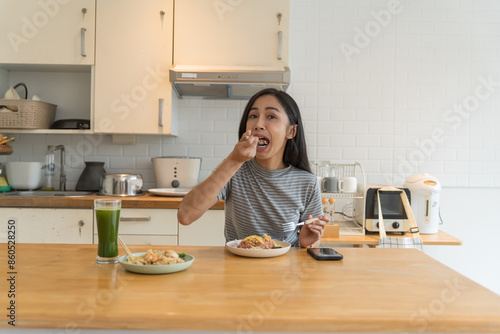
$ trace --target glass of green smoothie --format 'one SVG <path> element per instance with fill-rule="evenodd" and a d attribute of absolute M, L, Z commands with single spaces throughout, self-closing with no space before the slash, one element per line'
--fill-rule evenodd
<path fill-rule="evenodd" d="M 117 240 L 120 216 L 121 203 L 121 199 L 96 199 L 94 202 L 98 234 L 98 241 L 97 264 L 103 264 L 118 263 L 118 244 Z"/>

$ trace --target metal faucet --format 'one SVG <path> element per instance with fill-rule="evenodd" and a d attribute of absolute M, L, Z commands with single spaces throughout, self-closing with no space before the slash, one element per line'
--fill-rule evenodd
<path fill-rule="evenodd" d="M 59 190 L 62 191 L 66 191 L 66 182 L 67 178 L 66 178 L 64 162 L 65 160 L 65 149 L 63 145 L 58 145 L 56 146 L 49 146 L 49 151 L 55 152 L 59 150 L 61 152 L 60 155 L 60 169 L 59 186 Z"/>

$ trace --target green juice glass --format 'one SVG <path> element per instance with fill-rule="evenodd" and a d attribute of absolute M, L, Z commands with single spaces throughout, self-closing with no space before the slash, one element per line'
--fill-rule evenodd
<path fill-rule="evenodd" d="M 98 249 L 96 261 L 99 264 L 109 264 L 118 262 L 118 243 L 117 241 L 120 217 L 121 201 L 120 199 L 96 199 L 94 202 L 94 207 L 96 215 L 96 219 L 98 234 Z"/>

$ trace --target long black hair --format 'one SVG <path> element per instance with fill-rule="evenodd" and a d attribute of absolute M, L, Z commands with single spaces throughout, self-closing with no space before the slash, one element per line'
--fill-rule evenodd
<path fill-rule="evenodd" d="M 246 131 L 246 124 L 250 110 L 257 99 L 262 96 L 267 95 L 272 95 L 277 99 L 286 112 L 289 119 L 290 125 L 297 125 L 296 135 L 287 141 L 284 152 L 283 159 L 284 163 L 307 171 L 312 173 L 307 154 L 307 149 L 303 125 L 301 118 L 300 111 L 297 104 L 291 96 L 285 92 L 272 88 L 267 88 L 258 92 L 250 98 L 245 108 L 240 122 L 238 138 L 241 138 Z"/>

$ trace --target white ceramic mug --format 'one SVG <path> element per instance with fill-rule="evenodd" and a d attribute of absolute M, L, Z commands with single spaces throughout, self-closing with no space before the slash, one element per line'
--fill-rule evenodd
<path fill-rule="evenodd" d="M 347 193 L 355 193 L 357 190 L 357 179 L 354 177 L 346 177 L 339 181 L 338 186 L 340 192 Z"/>

